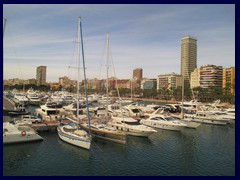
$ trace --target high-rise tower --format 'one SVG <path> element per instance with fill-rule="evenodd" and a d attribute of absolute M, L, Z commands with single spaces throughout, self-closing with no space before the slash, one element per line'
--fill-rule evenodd
<path fill-rule="evenodd" d="M 37 67 L 36 77 L 37 83 L 38 86 L 42 85 L 46 85 L 46 71 L 47 67 L 45 66 L 41 66 Z"/>
<path fill-rule="evenodd" d="M 184 83 L 185 89 L 190 88 L 190 82 L 191 74 L 197 66 L 197 39 L 193 37 L 189 36 L 186 36 L 181 39 L 182 44 L 181 45 L 181 75 L 182 75 L 184 79 Z"/>
<path fill-rule="evenodd" d="M 133 70 L 133 79 L 137 78 L 135 79 L 140 80 L 141 80 L 143 76 L 143 69 L 141 68 L 137 68 Z"/>

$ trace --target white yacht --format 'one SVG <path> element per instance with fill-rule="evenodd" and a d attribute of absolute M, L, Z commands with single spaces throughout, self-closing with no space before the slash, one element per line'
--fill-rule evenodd
<path fill-rule="evenodd" d="M 156 132 L 158 132 L 157 131 L 150 127 L 140 124 L 139 121 L 134 119 L 130 117 L 122 116 L 112 116 L 112 120 L 107 124 L 117 129 L 118 130 L 123 131 L 127 133 L 127 135 L 139 136 L 143 137 L 147 137 Z"/>
<path fill-rule="evenodd" d="M 231 115 L 235 117 L 235 107 L 233 108 L 228 108 L 224 111 L 229 115 Z"/>
<path fill-rule="evenodd" d="M 27 97 L 29 101 L 29 104 L 34 105 L 39 105 L 41 101 L 40 100 L 38 96 L 36 96 L 38 95 L 34 93 L 30 93 L 26 95 L 28 96 Z"/>
<path fill-rule="evenodd" d="M 25 95 L 25 94 L 20 93 L 16 93 L 13 98 L 13 100 L 15 103 L 22 104 L 27 104 L 28 103 L 28 99 Z"/>
<path fill-rule="evenodd" d="M 140 123 L 151 127 L 163 129 L 168 130 L 180 131 L 184 129 L 187 125 L 186 124 L 181 122 L 175 118 L 174 117 L 161 114 L 154 114 L 149 117 L 149 118 L 140 120 Z"/>
<path fill-rule="evenodd" d="M 35 111 L 35 112 L 39 117 L 39 115 L 42 116 L 43 119 L 48 121 L 52 120 L 56 120 L 56 115 L 57 117 L 60 116 L 60 106 L 59 109 L 56 105 L 55 107 L 49 105 L 49 103 L 47 103 L 45 104 L 40 106 L 40 108 L 36 108 Z"/>
<path fill-rule="evenodd" d="M 196 114 L 193 115 L 185 114 L 186 119 L 187 118 L 192 118 L 192 121 L 197 122 L 209 124 L 223 125 L 227 125 L 225 124 L 229 123 L 230 119 L 227 119 L 227 118 L 216 114 L 216 113 L 209 111 L 197 111 Z"/>
<path fill-rule="evenodd" d="M 183 117 L 184 118 L 178 117 L 177 118 L 178 120 L 183 123 L 187 125 L 186 127 L 188 128 L 192 128 L 195 129 L 197 128 L 202 124 L 199 122 L 192 121 L 194 120 L 191 118 L 187 118 Z"/>
<path fill-rule="evenodd" d="M 77 114 L 77 109 L 78 109 L 80 115 L 82 115 L 86 108 L 86 105 L 80 104 L 79 103 L 79 108 L 77 108 L 77 104 L 78 103 L 71 103 L 71 104 L 64 106 L 63 106 L 62 110 L 66 111 L 67 113 L 71 113 L 75 115 Z M 84 118 L 86 116 L 85 114 Z"/>
<path fill-rule="evenodd" d="M 145 114 L 149 115 L 156 111 L 157 109 L 161 108 L 161 106 L 156 104 L 150 104 L 146 105 L 146 106 L 142 108 L 142 110 Z"/>
<path fill-rule="evenodd" d="M 118 130 L 110 125 L 105 123 L 104 120 L 101 124 L 102 119 L 100 119 L 100 122 L 94 121 L 96 122 L 91 121 L 91 136 L 110 141 L 123 144 L 126 144 L 127 140 L 126 133 L 122 131 Z M 81 123 L 80 125 L 83 129 L 87 131 L 89 128 L 89 127 L 88 123 L 84 122 L 86 123 Z"/>
<path fill-rule="evenodd" d="M 135 119 L 139 120 L 144 117 L 145 117 L 144 113 L 140 107 L 134 104 L 130 104 L 130 105 L 123 106 L 122 112 L 123 110 L 123 115 L 129 116 Z"/>
<path fill-rule="evenodd" d="M 99 103 L 103 105 L 105 105 L 109 103 L 113 103 L 113 98 L 112 97 L 108 97 L 104 95 L 100 97 L 99 96 L 98 103 Z"/>
<path fill-rule="evenodd" d="M 37 132 L 27 125 L 21 124 L 13 124 L 8 122 L 4 122 L 3 125 L 3 144 L 20 143 L 25 142 L 36 141 L 43 140 L 43 138 L 37 134 Z"/>
<path fill-rule="evenodd" d="M 201 105 L 198 101 L 194 100 L 193 100 L 186 102 L 186 101 L 181 103 L 181 107 L 182 105 L 184 109 L 189 110 L 196 109 Z"/>
<path fill-rule="evenodd" d="M 49 101 L 58 103 L 62 103 L 63 102 L 63 98 L 58 94 L 57 93 L 53 93 L 50 97 Z"/>
<path fill-rule="evenodd" d="M 124 99 L 120 98 L 119 100 L 116 100 L 116 103 L 118 103 L 124 106 L 124 105 L 128 105 L 133 103 L 133 100 L 128 99 Z"/>
<path fill-rule="evenodd" d="M 97 94 L 90 94 L 92 95 L 88 95 L 88 101 L 91 102 L 97 102 L 99 98 L 99 95 Z"/>

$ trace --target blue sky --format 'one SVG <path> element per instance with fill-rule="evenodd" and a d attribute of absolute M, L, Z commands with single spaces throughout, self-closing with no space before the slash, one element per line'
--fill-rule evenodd
<path fill-rule="evenodd" d="M 106 77 L 106 53 L 105 49 L 106 45 L 106 33 L 110 32 L 110 47 L 111 51 L 110 62 L 110 76 L 114 76 L 114 69 L 118 78 L 125 79 L 132 78 L 133 69 L 138 68 L 143 68 L 143 77 L 155 78 L 159 75 L 174 72 L 180 74 L 181 40 L 184 36 L 190 35 L 197 38 L 198 53 L 197 58 L 197 66 L 212 64 L 227 67 L 235 66 L 235 4 L 178 4 L 174 5 L 170 4 L 146 4 L 142 5 L 138 4 L 127 5 L 91 4 L 86 5 L 80 4 L 53 4 L 55 5 L 47 4 L 17 5 L 5 4 L 3 7 L 3 18 L 7 18 L 7 24 L 4 36 L 4 70 L 3 75 L 4 79 L 16 78 L 27 79 L 36 77 L 36 67 L 42 65 L 47 66 L 47 82 L 57 82 L 59 77 L 68 76 L 72 79 L 76 79 L 76 69 L 72 68 L 68 68 L 68 66 L 76 67 L 77 49 L 77 43 L 73 43 L 77 40 L 77 28 L 78 16 L 81 16 L 83 36 L 85 60 L 87 69 L 87 78 L 97 78 L 101 79 Z"/>

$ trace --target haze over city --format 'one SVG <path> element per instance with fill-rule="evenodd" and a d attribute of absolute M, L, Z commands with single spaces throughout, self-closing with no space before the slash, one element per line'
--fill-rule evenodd
<path fill-rule="evenodd" d="M 47 66 L 47 82 L 57 82 L 59 77 L 64 76 L 68 76 L 73 79 L 77 79 L 74 74 L 75 70 L 67 68 L 70 66 L 76 66 L 76 60 L 77 44 L 73 42 L 77 40 L 77 26 L 78 16 L 82 17 L 82 25 L 85 59 L 88 78 L 105 78 L 103 67 L 106 63 L 104 52 L 106 44 L 106 33 L 110 32 L 110 43 L 111 53 L 117 77 L 127 79 L 131 78 L 133 69 L 138 68 L 143 68 L 143 77 L 155 78 L 160 74 L 175 72 L 180 74 L 181 38 L 188 35 L 197 38 L 197 67 L 209 64 L 227 67 L 235 66 L 235 5 L 227 4 L 199 4 L 195 5 L 181 4 L 175 5 L 157 4 L 108 5 L 110 4 L 86 5 L 79 4 L 75 5 L 53 5 L 49 4 L 19 5 L 3 4 L 3 18 L 7 18 L 7 23 L 4 38 L 4 71 L 3 75 L 4 79 L 17 78 L 23 79 L 36 78 L 36 66 Z"/>

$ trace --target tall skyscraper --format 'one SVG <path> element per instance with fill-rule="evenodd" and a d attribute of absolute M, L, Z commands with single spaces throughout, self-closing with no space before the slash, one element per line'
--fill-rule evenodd
<path fill-rule="evenodd" d="M 37 84 L 38 86 L 42 85 L 46 85 L 46 71 L 47 67 L 45 66 L 39 66 L 38 68 L 37 66 L 36 76 Z"/>
<path fill-rule="evenodd" d="M 181 39 L 182 44 L 181 45 L 181 75 L 183 76 L 184 80 L 184 85 L 186 89 L 189 88 L 190 88 L 190 84 L 191 72 L 193 72 L 196 67 L 197 69 L 197 39 L 193 37 L 189 36 L 186 36 Z"/>
<path fill-rule="evenodd" d="M 136 68 L 138 69 L 134 69 L 133 72 L 133 79 L 141 80 L 143 76 L 143 69 L 141 68 Z"/>

